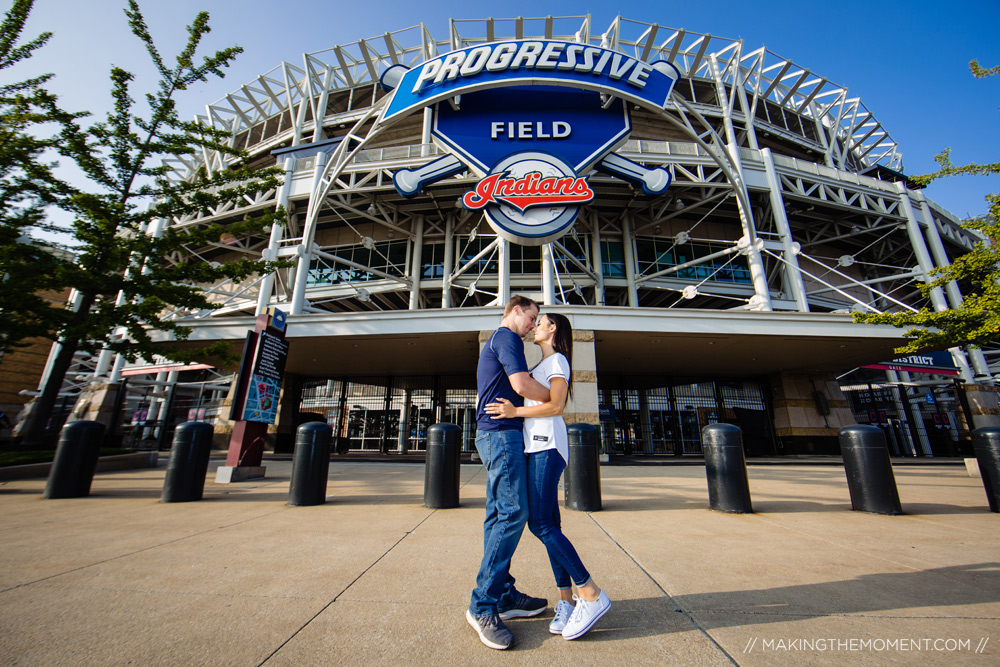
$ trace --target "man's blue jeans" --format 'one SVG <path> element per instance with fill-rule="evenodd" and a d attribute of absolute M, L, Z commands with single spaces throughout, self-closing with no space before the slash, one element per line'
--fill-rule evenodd
<path fill-rule="evenodd" d="M 561 523 L 558 505 L 558 483 L 566 464 L 559 452 L 555 449 L 527 454 L 530 517 L 528 523 L 529 529 L 546 547 L 558 589 L 571 589 L 571 578 L 579 587 L 589 582 L 590 576 L 573 546 L 561 531 Z"/>
<path fill-rule="evenodd" d="M 504 612 L 514 604 L 514 579 L 509 572 L 511 559 L 517 547 L 528 517 L 527 474 L 522 430 L 518 429 L 501 431 L 477 431 L 475 444 L 487 472 L 486 517 L 484 523 L 484 553 L 477 579 L 477 586 L 471 597 L 470 611 L 476 618 Z"/>

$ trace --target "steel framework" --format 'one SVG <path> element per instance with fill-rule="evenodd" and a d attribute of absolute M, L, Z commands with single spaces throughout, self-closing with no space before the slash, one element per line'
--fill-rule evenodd
<path fill-rule="evenodd" d="M 240 284 L 224 283 L 207 288 L 219 310 L 170 314 L 193 320 L 225 314 L 255 314 L 274 304 L 295 314 L 459 308 L 503 303 L 513 290 L 539 293 L 546 304 L 623 305 L 631 308 L 880 312 L 925 306 L 917 287 L 933 270 L 982 241 L 906 181 L 899 147 L 869 109 L 845 87 L 764 48 L 749 49 L 744 42 L 619 17 L 599 33 L 588 16 L 449 21 L 447 36 L 436 39 L 425 24 L 303 55 L 301 64 L 283 63 L 212 104 L 196 120 L 230 133 L 232 144 L 250 152 L 252 165 L 282 165 L 286 176 L 280 189 L 228 204 L 206 214 L 162 221 L 179 228 L 236 220 L 282 204 L 289 213 L 286 226 L 275 226 L 268 237 L 246 237 L 191 249 L 207 261 L 223 261 L 241 254 L 295 259 L 296 267 Z M 595 44 L 647 61 L 666 59 L 682 73 L 670 105 L 662 114 L 634 109 L 632 137 L 620 154 L 645 165 L 667 167 L 675 180 L 666 195 L 641 197 L 626 183 L 598 175 L 591 178 L 598 195 L 565 238 L 537 249 L 518 247 L 498 238 L 480 216 L 455 206 L 474 175 L 461 172 L 412 199 L 402 199 L 391 184 L 397 169 L 419 167 L 441 154 L 430 138 L 429 111 L 388 127 L 378 121 L 387 98 L 376 83 L 382 71 L 393 64 L 413 66 L 448 51 L 495 40 L 534 37 Z M 173 178 L 186 179 L 198 168 L 225 169 L 231 166 L 219 153 L 206 152 L 196 161 L 171 162 Z M 984 355 L 952 350 L 966 379 L 993 376 Z M 941 311 L 962 301 L 958 284 L 934 292 L 928 305 Z M 98 377 L 122 366 L 103 357 L 93 372 Z"/>

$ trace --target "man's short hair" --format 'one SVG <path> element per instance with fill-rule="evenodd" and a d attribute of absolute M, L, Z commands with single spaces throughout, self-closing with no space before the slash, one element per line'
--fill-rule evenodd
<path fill-rule="evenodd" d="M 533 306 L 539 308 L 538 303 L 530 298 L 520 295 L 513 295 L 505 306 L 504 317 L 508 316 L 515 307 L 520 307 L 522 311 L 529 309 Z"/>

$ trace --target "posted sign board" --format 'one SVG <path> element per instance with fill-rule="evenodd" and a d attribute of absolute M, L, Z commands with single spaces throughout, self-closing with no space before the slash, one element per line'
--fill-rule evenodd
<path fill-rule="evenodd" d="M 265 331 L 260 331 L 252 368 L 248 383 L 246 397 L 242 416 L 242 420 L 274 424 L 277 416 L 278 403 L 289 345 L 285 339 Z"/>
<path fill-rule="evenodd" d="M 896 358 L 892 360 L 864 366 L 864 368 L 944 375 L 960 375 L 950 353 L 945 351 L 932 352 Z"/>

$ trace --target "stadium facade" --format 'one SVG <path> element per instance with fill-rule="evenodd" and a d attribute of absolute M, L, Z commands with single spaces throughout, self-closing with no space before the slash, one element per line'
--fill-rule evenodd
<path fill-rule="evenodd" d="M 892 362 L 900 330 L 852 323 L 851 313 L 956 307 L 963 298 L 955 283 L 924 300 L 917 287 L 929 274 L 982 241 L 906 179 L 899 146 L 859 97 L 809 68 L 747 43 L 618 17 L 604 28 L 585 17 L 452 20 L 443 36 L 422 25 L 304 55 L 299 63 L 284 62 L 207 107 L 201 122 L 229 131 L 255 167 L 281 166 L 285 175 L 281 189 L 198 216 L 160 222 L 180 228 L 239 219 L 281 205 L 288 211 L 288 223 L 261 237 L 225 237 L 197 252 L 208 262 L 244 256 L 291 259 L 295 267 L 241 284 L 207 285 L 219 310 L 172 314 L 194 329 L 190 341 L 243 340 L 256 315 L 274 306 L 288 313 L 289 354 L 275 439 L 285 449 L 299 421 L 321 417 L 333 425 L 340 449 L 391 452 L 423 449 L 427 424 L 457 422 L 472 437 L 477 354 L 510 294 L 524 294 L 569 317 L 575 328 L 574 390 L 567 420 L 600 424 L 605 452 L 614 455 L 699 454 L 701 427 L 717 420 L 740 425 L 749 455 L 835 453 L 837 428 L 857 422 L 882 425 L 895 455 L 955 455 L 959 432 L 977 419 L 959 384 L 989 393 L 995 372 L 984 352 L 959 349 Z M 107 354 L 93 361 L 87 380 L 118 387 L 129 376 L 132 389 L 117 404 L 140 435 L 144 419 L 183 421 L 191 408 L 217 415 L 217 433 L 226 432 L 226 371 L 157 366 L 130 368 Z M 482 209 L 467 204 L 490 174 L 526 180 L 537 166 L 539 174 L 583 179 L 591 198 L 576 205 L 568 198 L 522 209 L 504 199 Z M 590 142 L 581 159 L 560 158 L 591 115 L 600 126 L 610 114 L 625 124 Z M 216 154 L 175 166 L 177 178 L 232 166 Z M 666 99 L 654 100 L 659 83 L 673 87 Z M 533 225 L 550 225 L 536 235 L 523 230 Z"/>

